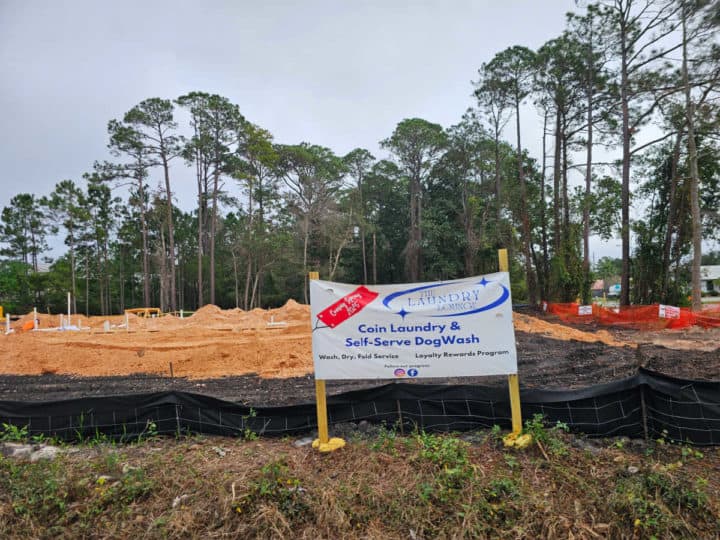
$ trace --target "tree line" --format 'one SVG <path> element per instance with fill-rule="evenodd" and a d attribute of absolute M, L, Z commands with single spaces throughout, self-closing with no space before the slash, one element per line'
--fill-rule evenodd
<path fill-rule="evenodd" d="M 621 239 L 621 304 L 660 302 L 700 306 L 700 269 L 703 239 L 718 239 L 720 208 L 718 149 L 720 54 L 717 38 L 720 3 L 695 0 L 603 0 L 568 16 L 565 31 L 536 50 L 516 45 L 499 52 L 480 68 L 471 89 L 473 101 L 456 125 L 445 127 L 420 118 L 403 119 L 379 146 L 386 154 L 380 159 L 361 147 L 343 155 L 313 143 L 281 144 L 270 132 L 246 118 L 238 105 L 223 96 L 197 91 L 172 99 L 148 98 L 107 124 L 109 160 L 95 162 L 81 180 L 60 180 L 49 195 L 17 194 L 3 210 L 0 228 L 0 302 L 10 309 L 63 309 L 66 291 L 72 291 L 75 312 L 109 314 L 140 305 L 175 311 L 210 304 L 247 309 L 280 305 L 290 298 L 308 302 L 307 273 L 315 269 L 326 279 L 368 284 L 447 279 L 496 271 L 496 248 L 509 248 L 514 299 L 535 305 L 540 301 L 589 300 L 591 283 L 608 261 L 592 267 L 589 243 L 592 235 Z M 172 190 L 183 167 L 195 178 L 196 196 L 192 211 L 181 210 Z M 531 156 L 520 135 L 529 112 L 543 119 L 541 155 Z M 51 236 L 61 235 L 68 250 L 44 272 L 39 272 Z"/>

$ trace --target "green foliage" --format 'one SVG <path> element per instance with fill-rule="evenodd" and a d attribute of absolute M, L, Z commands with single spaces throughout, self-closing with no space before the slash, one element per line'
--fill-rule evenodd
<path fill-rule="evenodd" d="M 398 442 L 398 437 L 397 432 L 393 429 L 389 429 L 383 424 L 381 424 L 374 439 L 370 444 L 370 448 L 375 451 L 379 451 L 391 454 L 392 455 L 397 455 L 396 445 Z"/>
<path fill-rule="evenodd" d="M 31 269 L 29 265 L 23 262 L 7 260 L 0 260 L 0 301 L 5 313 L 16 313 L 25 311 L 32 304 L 31 281 L 30 277 L 31 273 Z"/>
<path fill-rule="evenodd" d="M 627 478 L 620 479 L 611 500 L 613 509 L 633 523 L 634 529 L 642 531 L 644 535 L 661 537 L 671 535 L 685 536 L 689 533 L 686 522 L 679 516 L 685 516 L 689 519 L 708 511 L 708 496 L 702 483 L 691 483 L 681 475 L 676 477 L 660 469 L 660 471 L 642 472 Z"/>
<path fill-rule="evenodd" d="M 619 280 L 622 270 L 622 260 L 620 259 L 608 257 L 602 257 L 595 263 L 594 270 L 595 275 L 600 279 L 604 280 L 606 288 L 610 285 L 609 280 L 616 277 Z"/>
<path fill-rule="evenodd" d="M 499 501 L 505 499 L 513 499 L 517 497 L 520 491 L 518 486 L 514 480 L 510 478 L 500 478 L 498 479 L 493 479 L 489 484 L 488 488 L 486 488 L 486 496 L 489 501 Z"/>
<path fill-rule="evenodd" d="M 0 489 L 9 496 L 12 501 L 12 509 L 17 516 L 32 516 L 42 522 L 51 523 L 66 510 L 69 486 L 65 482 L 62 465 L 57 461 L 40 460 L 36 463 L 17 462 L 11 459 L 0 458 Z"/>
<path fill-rule="evenodd" d="M 133 503 L 141 501 L 152 493 L 156 486 L 154 481 L 148 477 L 143 469 L 131 467 L 123 474 L 119 480 L 106 480 L 104 476 L 101 476 L 96 480 L 94 490 L 96 494 L 93 504 L 88 510 L 88 514 L 96 514 L 102 512 L 106 507 L 117 506 L 121 508 L 126 508 Z"/>
<path fill-rule="evenodd" d="M 242 417 L 242 421 L 245 426 L 243 433 L 243 438 L 247 441 L 253 441 L 258 440 L 259 436 L 248 424 L 249 420 L 256 417 L 257 413 L 254 408 L 250 408 L 248 415 Z"/>
<path fill-rule="evenodd" d="M 574 302 L 580 293 L 583 285 L 583 276 L 581 264 L 577 251 L 569 249 L 570 253 L 566 258 L 561 255 L 552 257 L 550 261 L 550 297 L 562 302 Z M 566 259 L 570 259 L 572 265 L 568 265 Z"/>
<path fill-rule="evenodd" d="M 621 191 L 621 187 L 620 183 L 616 178 L 608 176 L 604 176 L 595 180 L 593 190 L 587 203 L 590 205 L 591 225 L 593 232 L 606 241 L 616 237 L 620 229 Z"/>
<path fill-rule="evenodd" d="M 28 426 L 19 427 L 13 424 L 2 423 L 2 432 L 0 432 L 0 441 L 5 442 L 23 442 L 27 440 L 29 432 L 28 430 Z"/>
<path fill-rule="evenodd" d="M 281 458 L 262 465 L 258 474 L 244 482 L 245 492 L 238 497 L 233 499 L 232 504 L 233 510 L 242 516 L 251 515 L 262 505 L 271 505 L 281 512 L 286 519 L 302 522 L 309 509 L 306 499 L 305 491 L 297 477 L 293 476 L 285 460 Z"/>
<path fill-rule="evenodd" d="M 426 482 L 421 485 L 421 496 L 424 500 L 445 503 L 452 501 L 458 496 L 468 483 L 473 482 L 473 470 L 469 462 L 467 450 L 469 444 L 455 437 L 446 435 L 436 435 L 424 432 L 420 432 L 414 436 L 419 459 L 431 463 L 436 470 L 434 477 L 434 482 Z"/>
<path fill-rule="evenodd" d="M 468 463 L 468 457 L 467 452 L 468 444 L 460 439 L 450 436 L 436 435 L 422 431 L 415 435 L 415 441 L 419 451 L 419 456 L 423 459 L 427 460 L 444 469 L 462 469 L 466 467 Z"/>
<path fill-rule="evenodd" d="M 568 454 L 568 446 L 565 441 L 561 438 L 560 434 L 569 431 L 568 425 L 559 421 L 553 426 L 547 427 L 544 415 L 537 413 L 530 419 L 525 421 L 524 432 L 531 435 L 535 441 L 543 446 L 552 456 L 563 456 Z"/>
<path fill-rule="evenodd" d="M 154 421 L 149 419 L 146 423 L 145 427 L 137 437 L 137 443 L 141 443 L 145 441 L 152 440 L 158 437 L 157 425 Z"/>
<path fill-rule="evenodd" d="M 422 200 L 432 171 L 447 143 L 446 133 L 441 126 L 419 118 L 412 118 L 401 121 L 396 127 L 392 135 L 380 143 L 382 147 L 388 149 L 397 160 L 403 173 L 408 179 L 409 214 L 410 218 L 407 243 L 403 249 L 405 260 L 405 272 L 408 280 L 412 282 L 420 280 L 422 273 L 423 240 L 422 229 L 423 225 L 422 216 L 426 203 Z"/>

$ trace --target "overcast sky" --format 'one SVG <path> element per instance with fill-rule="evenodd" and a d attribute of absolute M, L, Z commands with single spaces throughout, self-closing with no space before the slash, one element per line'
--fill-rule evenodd
<path fill-rule="evenodd" d="M 327 146 L 341 155 L 356 147 L 368 148 L 379 157 L 385 157 L 377 142 L 390 134 L 401 119 L 419 116 L 447 127 L 457 122 L 471 103 L 472 81 L 477 78 L 477 68 L 507 46 L 519 44 L 535 49 L 564 30 L 564 13 L 576 8 L 574 0 L 378 1 L 133 1 L 109 2 L 90 0 L 46 1 L 0 0 L 0 114 L 4 128 L 0 132 L 0 208 L 21 191 L 47 195 L 58 181 L 67 178 L 79 181 L 96 160 L 108 159 L 106 126 L 109 119 L 118 118 L 141 100 L 156 96 L 171 99 L 195 89 L 220 94 L 237 104 L 248 119 L 271 131 L 278 142 L 290 144 L 305 141 Z M 182 163 L 175 162 L 174 188 L 180 208 L 193 208 L 194 181 Z M 540 158 L 540 125 L 532 112 L 522 135 L 533 157 Z"/>

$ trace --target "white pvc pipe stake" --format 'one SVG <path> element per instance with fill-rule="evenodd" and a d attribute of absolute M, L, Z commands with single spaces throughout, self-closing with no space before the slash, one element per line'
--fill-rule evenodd
<path fill-rule="evenodd" d="M 6 314 L 6 334 L 9 334 L 10 332 L 10 314 Z"/>
<path fill-rule="evenodd" d="M 125 314 L 125 322 L 126 332 L 129 332 L 129 316 L 127 312 Z"/>
<path fill-rule="evenodd" d="M 33 313 L 33 329 L 36 330 L 38 329 L 38 323 L 37 312 L 37 308 L 34 308 Z"/>
<path fill-rule="evenodd" d="M 67 307 L 68 321 L 68 325 L 72 324 L 70 320 L 71 316 L 71 294 L 69 291 L 67 294 Z"/>

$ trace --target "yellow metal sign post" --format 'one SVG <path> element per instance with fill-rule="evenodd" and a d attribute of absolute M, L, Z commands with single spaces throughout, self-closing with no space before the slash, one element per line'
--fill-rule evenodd
<path fill-rule="evenodd" d="M 313 440 L 312 447 L 322 452 L 331 452 L 345 446 L 345 440 L 335 437 L 329 439 L 325 380 L 321 380 L 315 379 L 316 403 L 318 430 L 318 439 Z M 315 280 L 319 279 L 319 272 L 309 272 L 309 280 Z"/>
<path fill-rule="evenodd" d="M 530 435 L 522 435 L 522 421 L 521 406 L 518 375 L 516 373 L 508 375 L 508 382 L 510 398 L 512 426 L 512 432 L 503 439 L 506 446 L 513 446 L 522 448 L 533 442 Z M 498 249 L 499 270 L 502 272 L 509 272 L 508 254 L 507 249 Z"/>

